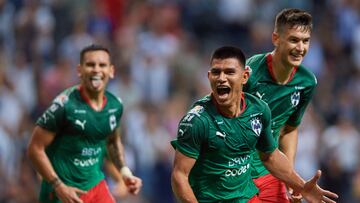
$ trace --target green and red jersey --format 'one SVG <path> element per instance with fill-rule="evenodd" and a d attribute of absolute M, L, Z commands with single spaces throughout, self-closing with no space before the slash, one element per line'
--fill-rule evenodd
<path fill-rule="evenodd" d="M 255 55 L 247 60 L 246 64 L 249 68 L 250 72 L 250 78 L 244 87 L 244 91 L 256 96 L 267 103 L 271 111 L 271 116 L 272 120 L 271 127 L 272 132 L 277 144 L 278 142 L 281 128 L 286 124 L 295 127 L 299 125 L 307 106 L 312 98 L 317 82 L 316 77 L 302 65 L 294 68 L 289 81 L 285 84 L 278 84 L 275 79 L 273 74 L 272 59 L 272 55 L 269 53 L 263 54 Z M 263 165 L 257 154 L 255 154 L 252 174 L 254 179 L 269 173 Z"/>
<path fill-rule="evenodd" d="M 195 103 L 190 111 L 184 116 L 179 124 L 177 140 L 172 141 L 172 145 L 180 152 L 189 157 L 196 159 L 195 164 L 191 170 L 189 177 L 189 182 L 196 197 L 199 202 L 246 202 L 255 195 L 258 191 L 252 180 L 250 165 L 252 161 L 252 155 L 257 149 L 266 153 L 270 153 L 275 150 L 276 145 L 271 133 L 270 124 L 270 111 L 266 103 L 249 94 L 245 93 L 242 99 L 243 111 L 240 116 L 233 118 L 228 118 L 221 115 L 212 101 L 211 96 L 207 96 Z"/>
<path fill-rule="evenodd" d="M 36 124 L 43 128 L 56 133 L 54 140 L 46 149 L 46 153 L 49 158 L 51 163 L 59 177 L 66 185 L 76 187 L 83 190 L 88 190 L 104 179 L 104 175 L 101 169 L 103 163 L 103 159 L 106 154 L 106 143 L 107 137 L 115 131 L 119 126 L 123 108 L 121 100 L 108 92 L 105 92 L 104 99 L 104 105 L 101 111 L 95 111 L 89 104 L 85 96 L 83 96 L 80 87 L 74 86 L 66 90 L 56 97 L 51 105 L 38 120 Z M 47 202 L 49 192 L 53 189 L 47 182 L 43 181 L 40 197 L 40 202 Z"/>

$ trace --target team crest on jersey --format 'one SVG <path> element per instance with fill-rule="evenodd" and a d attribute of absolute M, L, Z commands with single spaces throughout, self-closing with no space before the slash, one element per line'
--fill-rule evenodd
<path fill-rule="evenodd" d="M 293 93 L 292 92 L 291 99 L 291 103 L 293 107 L 297 106 L 299 104 L 300 100 L 300 93 L 301 92 L 297 91 Z"/>
<path fill-rule="evenodd" d="M 262 128 L 262 124 L 259 118 L 257 117 L 253 118 L 251 121 L 251 125 L 252 129 L 255 133 L 257 136 L 261 136 L 260 135 Z"/>

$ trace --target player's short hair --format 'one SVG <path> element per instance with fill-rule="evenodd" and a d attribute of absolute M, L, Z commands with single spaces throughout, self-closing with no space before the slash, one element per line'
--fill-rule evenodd
<path fill-rule="evenodd" d="M 84 60 L 84 57 L 87 52 L 96 51 L 104 51 L 109 54 L 110 60 L 111 63 L 111 57 L 110 50 L 106 47 L 102 45 L 96 44 L 92 44 L 90 45 L 85 47 L 81 50 L 80 55 L 80 64 L 83 64 Z"/>
<path fill-rule="evenodd" d="M 237 59 L 240 65 L 244 68 L 245 68 L 245 56 L 243 52 L 240 48 L 232 46 L 222 46 L 224 47 L 217 48 L 213 53 L 211 57 L 210 63 L 212 63 L 214 59 L 224 59 L 233 58 Z"/>
<path fill-rule="evenodd" d="M 312 15 L 307 12 L 303 10 L 294 8 L 286 8 L 281 11 L 276 15 L 274 32 L 279 33 L 283 32 L 286 28 L 296 28 L 300 27 L 304 31 L 312 31 L 312 25 L 313 27 L 312 20 Z"/>

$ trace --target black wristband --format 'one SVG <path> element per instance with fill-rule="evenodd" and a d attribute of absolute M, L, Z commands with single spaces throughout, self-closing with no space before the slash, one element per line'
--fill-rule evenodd
<path fill-rule="evenodd" d="M 57 188 L 62 182 L 58 177 L 56 177 L 49 182 L 53 189 Z"/>

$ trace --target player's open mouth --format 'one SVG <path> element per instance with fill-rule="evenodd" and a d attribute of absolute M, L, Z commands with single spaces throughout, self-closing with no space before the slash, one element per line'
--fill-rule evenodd
<path fill-rule="evenodd" d="M 102 82 L 101 76 L 92 76 L 90 79 L 91 83 L 94 88 L 99 88 L 101 86 Z"/>
<path fill-rule="evenodd" d="M 218 95 L 221 96 L 225 96 L 230 93 L 230 89 L 231 90 L 229 87 L 225 86 L 218 86 L 216 90 Z"/>

